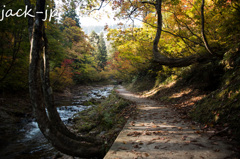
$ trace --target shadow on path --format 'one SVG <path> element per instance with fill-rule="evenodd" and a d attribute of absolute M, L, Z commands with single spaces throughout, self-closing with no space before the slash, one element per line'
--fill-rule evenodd
<path fill-rule="evenodd" d="M 136 159 L 138 158 L 165 159 L 219 159 L 232 158 L 233 151 L 231 150 L 231 146 L 217 138 L 209 140 L 207 134 L 205 134 L 196 126 L 194 126 L 187 122 L 179 118 L 177 113 L 166 107 L 152 100 L 144 98 L 127 91 L 121 86 L 116 90 L 118 94 L 124 98 L 134 102 L 137 104 L 138 113 L 136 118 L 129 119 L 125 126 L 104 158 L 105 159 Z"/>

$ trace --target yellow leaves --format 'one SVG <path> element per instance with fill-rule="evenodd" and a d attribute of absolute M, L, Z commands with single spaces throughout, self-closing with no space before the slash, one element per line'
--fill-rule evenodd
<path fill-rule="evenodd" d="M 143 67 L 147 66 L 142 64 L 143 63 L 148 63 L 149 59 L 151 59 L 152 51 L 152 44 L 148 37 L 149 37 L 150 30 L 147 28 L 135 28 L 131 29 L 127 29 L 123 30 L 119 29 L 113 29 L 109 30 L 108 37 L 109 40 L 113 41 L 112 45 L 118 52 L 119 53 L 117 58 L 115 58 L 116 62 L 112 62 L 116 64 L 115 67 L 116 68 L 122 72 L 124 69 L 124 72 L 128 74 L 128 73 L 133 72 L 142 67 Z M 118 24 L 122 26 L 122 23 Z"/>
<path fill-rule="evenodd" d="M 152 13 L 151 13 L 147 14 L 147 16 L 143 19 L 148 23 L 149 23 L 153 25 L 157 25 L 155 23 L 157 20 L 157 16 L 156 16 Z"/>
<path fill-rule="evenodd" d="M 214 118 L 214 119 L 216 123 L 219 119 L 219 114 L 216 114 Z"/>

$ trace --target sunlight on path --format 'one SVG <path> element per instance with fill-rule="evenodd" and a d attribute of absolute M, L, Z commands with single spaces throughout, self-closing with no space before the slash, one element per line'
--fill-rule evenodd
<path fill-rule="evenodd" d="M 223 142 L 219 139 L 215 138 L 216 139 L 209 140 L 205 133 L 204 135 L 201 130 L 194 126 L 190 123 L 179 118 L 177 113 L 164 106 L 159 104 L 152 100 L 142 98 L 127 91 L 121 86 L 117 91 L 121 96 L 131 101 L 136 102 L 138 111 L 137 117 L 133 119 L 129 119 L 125 126 L 117 138 L 109 151 L 106 155 L 104 159 L 135 159 L 139 158 L 164 159 L 208 159 L 221 159 L 230 157 L 234 153 L 230 150 L 230 146 Z"/>

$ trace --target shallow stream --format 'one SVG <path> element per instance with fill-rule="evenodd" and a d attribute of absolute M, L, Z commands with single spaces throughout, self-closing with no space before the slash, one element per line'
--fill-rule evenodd
<path fill-rule="evenodd" d="M 0 159 L 12 159 L 14 158 L 19 159 L 25 159 L 52 158 L 59 152 L 54 148 L 53 148 L 49 142 L 45 138 L 39 129 L 36 121 L 31 119 L 25 118 L 19 126 L 19 130 L 15 133 L 16 135 L 9 138 L 9 142 L 6 147 L 0 150 Z M 88 105 L 92 103 L 87 101 L 102 99 L 108 97 L 112 90 L 114 86 L 107 86 L 105 87 L 94 87 L 87 91 L 78 91 L 70 98 L 56 101 L 57 105 L 58 105 L 57 110 L 62 120 L 65 124 L 69 124 L 68 120 L 71 120 L 76 113 L 91 107 L 95 105 Z M 85 106 L 84 103 L 89 103 Z"/>

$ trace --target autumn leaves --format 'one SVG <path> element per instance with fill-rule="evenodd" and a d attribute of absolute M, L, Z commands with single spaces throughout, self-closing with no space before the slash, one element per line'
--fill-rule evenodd
<path fill-rule="evenodd" d="M 165 106 L 157 103 L 151 100 L 145 99 L 135 95 L 128 93 L 123 89 L 118 89 L 118 93 L 129 100 L 136 102 L 138 110 L 137 109 L 138 115 L 130 119 L 116 140 L 111 149 L 105 157 L 105 159 L 116 158 L 122 159 L 127 158 L 173 158 L 189 158 L 193 157 L 200 158 L 222 158 L 231 152 L 225 149 L 228 146 L 219 141 L 210 141 L 207 136 L 204 135 L 197 126 L 198 125 L 193 125 L 186 120 L 183 120 L 178 117 L 179 115 Z M 219 144 L 212 144 L 217 143 Z"/>

